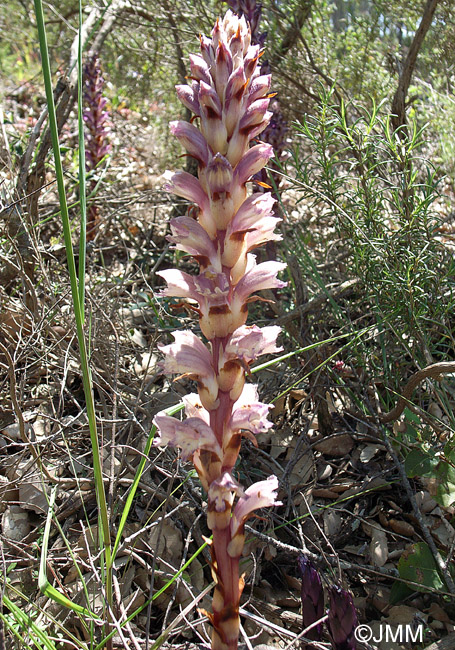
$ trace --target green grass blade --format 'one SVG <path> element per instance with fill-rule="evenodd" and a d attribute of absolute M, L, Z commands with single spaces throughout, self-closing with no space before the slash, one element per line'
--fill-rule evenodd
<path fill-rule="evenodd" d="M 40 46 L 43 74 L 49 117 L 49 124 L 54 155 L 56 176 L 64 237 L 70 280 L 73 305 L 75 316 L 83 385 L 85 396 L 91 443 L 95 483 L 104 544 L 107 574 L 106 583 L 106 592 L 108 603 L 112 605 L 112 595 L 111 572 L 112 568 L 109 523 L 100 452 L 96 426 L 96 420 L 92 384 L 84 332 L 83 311 L 81 307 L 79 290 L 72 245 L 70 221 L 68 211 L 62 164 L 60 153 L 56 114 L 53 95 L 50 65 L 42 4 L 42 0 L 34 0 L 35 10 Z"/>
<path fill-rule="evenodd" d="M 47 517 L 44 531 L 38 578 L 38 585 L 41 592 L 59 604 L 78 613 L 93 618 L 97 616 L 85 608 L 72 602 L 48 582 L 47 575 L 47 557 L 49 537 L 52 518 L 57 490 L 57 485 L 52 490 L 50 497 Z"/>
<path fill-rule="evenodd" d="M 40 650 L 46 649 L 47 650 L 56 650 L 56 646 L 53 640 L 49 638 L 45 631 L 44 631 L 35 623 L 31 617 L 5 595 L 3 597 L 3 604 L 11 613 L 14 616 L 15 620 L 30 637 L 30 639 L 34 646 Z M 15 635 L 18 638 L 24 643 L 23 647 L 28 647 L 24 644 L 26 643 L 17 630 L 12 627 L 4 615 L 0 614 L 0 618 Z"/>
<path fill-rule="evenodd" d="M 121 539 L 125 524 L 133 502 L 147 459 L 149 453 L 156 433 L 156 427 L 153 426 L 149 435 L 138 467 L 129 493 L 124 507 L 122 513 L 116 537 L 112 551 L 112 562 L 115 559 Z M 181 403 L 165 410 L 167 415 L 173 415 L 183 409 L 184 405 Z"/>
<path fill-rule="evenodd" d="M 78 128 L 79 150 L 79 179 L 80 205 L 80 230 L 79 253 L 79 294 L 80 306 L 82 314 L 82 320 L 84 320 L 85 302 L 85 280 L 86 258 L 86 237 L 87 215 L 86 180 L 85 157 L 84 122 L 83 117 L 83 82 L 82 45 L 82 1 L 79 0 L 79 22 L 78 45 Z"/>

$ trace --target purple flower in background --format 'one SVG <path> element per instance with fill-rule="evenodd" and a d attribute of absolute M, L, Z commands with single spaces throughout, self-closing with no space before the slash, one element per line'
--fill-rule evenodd
<path fill-rule="evenodd" d="M 356 609 L 354 605 L 352 595 L 336 585 L 332 585 L 329 590 L 329 600 L 328 619 L 327 624 L 332 645 L 333 650 L 356 650 L 355 630 L 358 624 Z"/>
<path fill-rule="evenodd" d="M 310 560 L 305 555 L 298 555 L 298 565 L 302 579 L 301 595 L 302 605 L 303 631 L 314 623 L 324 617 L 324 597 L 322 584 L 320 576 L 318 572 Z M 319 623 L 304 634 L 305 638 L 317 641 L 321 640 L 323 624 Z M 313 650 L 314 646 L 311 644 L 304 644 L 301 650 Z"/>
<path fill-rule="evenodd" d="M 95 55 L 86 62 L 83 79 L 84 85 L 84 108 L 83 117 L 85 124 L 85 157 L 86 169 L 89 173 L 95 170 L 101 161 L 112 150 L 109 138 L 110 129 L 108 125 L 109 115 L 106 109 L 107 100 L 103 95 L 104 80 L 102 74 L 99 58 Z M 99 217 L 99 206 L 93 201 L 88 207 L 87 220 L 87 240 L 93 240 L 96 234 Z M 89 187 L 90 193 L 95 189 L 97 180 L 93 177 Z"/>
<path fill-rule="evenodd" d="M 108 124 L 109 115 L 106 109 L 107 100 L 103 95 L 104 80 L 102 74 L 99 58 L 95 54 L 86 64 L 84 70 L 84 103 L 85 105 L 83 117 L 86 125 L 85 140 L 86 166 L 87 171 L 93 170 L 111 149 L 111 145 L 108 138 L 110 131 Z"/>
<path fill-rule="evenodd" d="M 262 10 L 262 4 L 257 3 L 256 0 L 228 0 L 228 4 L 231 10 L 240 16 L 244 16 L 250 26 L 251 32 L 252 43 L 257 44 L 263 47 L 267 36 L 267 32 L 259 33 L 259 26 Z M 266 66 L 262 62 L 261 71 L 264 74 Z"/>
<path fill-rule="evenodd" d="M 271 116 L 269 123 L 260 136 L 263 141 L 272 145 L 276 162 L 284 160 L 284 154 L 287 144 L 287 134 L 289 129 L 281 111 L 280 105 L 277 99 L 273 99 L 268 106 Z M 254 0 L 228 0 L 228 6 L 240 16 L 244 16 L 250 25 L 252 43 L 263 48 L 268 32 L 260 32 L 260 22 L 262 11 L 262 5 Z M 255 180 L 259 182 L 258 191 L 264 191 L 270 184 L 270 174 L 273 181 L 274 189 L 279 187 L 282 177 L 279 171 L 280 165 L 272 160 L 269 164 L 269 172 L 263 169 L 256 173 Z M 270 75 L 271 69 L 268 61 L 261 60 L 261 74 L 266 76 Z M 272 257 L 277 253 L 272 240 L 268 241 L 267 248 L 267 254 Z M 273 211 L 274 216 L 280 216 L 279 204 L 277 202 Z M 273 189 L 272 194 L 278 198 Z"/>

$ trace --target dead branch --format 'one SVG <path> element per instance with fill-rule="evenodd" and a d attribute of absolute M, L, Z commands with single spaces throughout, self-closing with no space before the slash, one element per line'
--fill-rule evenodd
<path fill-rule="evenodd" d="M 387 413 L 380 416 L 380 422 L 385 423 L 393 422 L 398 419 L 408 404 L 416 387 L 426 378 L 440 380 L 444 374 L 455 373 L 455 362 L 439 362 L 430 365 L 414 373 L 406 385 L 395 407 Z"/>
<path fill-rule="evenodd" d="M 420 25 L 416 31 L 403 66 L 400 76 L 397 89 L 393 98 L 391 110 L 392 114 L 392 124 L 395 130 L 406 125 L 406 98 L 417 58 L 420 49 L 427 33 L 431 25 L 433 16 L 439 1 L 440 0 L 427 0 Z"/>
<path fill-rule="evenodd" d="M 270 62 L 271 68 L 274 70 L 295 44 L 299 37 L 303 26 L 310 15 L 314 4 L 314 0 L 302 0 L 301 4 L 297 10 L 292 23 L 285 34 L 280 44 L 278 49 L 274 54 Z"/>

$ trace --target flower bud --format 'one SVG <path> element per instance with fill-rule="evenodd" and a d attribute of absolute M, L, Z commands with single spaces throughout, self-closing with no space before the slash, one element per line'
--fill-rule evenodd
<path fill-rule="evenodd" d="M 323 618 L 324 612 L 324 599 L 322 583 L 318 572 L 310 560 L 303 555 L 299 555 L 297 559 L 302 579 L 301 593 L 302 607 L 303 630 L 305 630 L 317 621 Z M 305 638 L 318 641 L 322 638 L 322 622 L 305 632 Z M 314 650 L 314 646 L 310 644 L 303 645 L 303 650 Z"/>
<path fill-rule="evenodd" d="M 356 650 L 355 630 L 358 624 L 357 614 L 351 594 L 338 586 L 332 585 L 329 590 L 329 600 L 328 619 L 327 624 L 332 645 L 333 650 Z"/>

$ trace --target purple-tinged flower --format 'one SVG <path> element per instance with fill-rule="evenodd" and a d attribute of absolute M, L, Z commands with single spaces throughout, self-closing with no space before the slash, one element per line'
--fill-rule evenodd
<path fill-rule="evenodd" d="M 103 95 L 104 81 L 101 70 L 100 62 L 98 56 L 93 56 L 86 64 L 84 68 L 84 97 L 85 107 L 83 117 L 86 125 L 85 140 L 85 146 L 86 164 L 87 170 L 94 170 L 100 162 L 111 149 L 111 145 L 108 137 L 110 132 L 109 123 L 109 115 L 106 109 L 107 100 Z"/>
<path fill-rule="evenodd" d="M 209 85 L 211 84 L 211 79 L 209 67 L 203 57 L 199 55 L 191 54 L 190 53 L 189 58 L 190 62 L 191 78 L 197 81 L 202 81 Z"/>
<path fill-rule="evenodd" d="M 193 417 L 197 417 L 201 419 L 209 425 L 210 417 L 209 411 L 204 408 L 202 404 L 198 393 L 190 393 L 182 398 L 185 408 L 185 414 L 187 418 Z"/>
<path fill-rule="evenodd" d="M 276 346 L 276 340 L 281 331 L 280 326 L 271 326 L 260 328 L 255 325 L 244 325 L 234 331 L 226 345 L 222 357 L 223 361 L 240 360 L 242 363 L 247 364 L 264 354 L 270 354 L 278 352 L 283 349 Z"/>
<path fill-rule="evenodd" d="M 202 166 L 206 166 L 208 163 L 210 154 L 207 143 L 205 139 L 197 128 L 188 122 L 182 121 L 175 121 L 170 123 L 170 131 L 181 143 L 192 157 L 194 157 Z"/>
<path fill-rule="evenodd" d="M 211 528 L 211 520 L 217 518 L 213 523 L 222 528 L 226 528 L 230 525 L 231 515 L 231 510 L 234 500 L 236 494 L 243 495 L 243 489 L 239 483 L 233 478 L 230 472 L 224 472 L 220 478 L 213 481 L 208 490 L 208 497 L 210 505 L 208 512 L 208 524 Z"/>
<path fill-rule="evenodd" d="M 280 161 L 284 160 L 284 156 L 287 143 L 287 134 L 289 129 L 282 113 L 279 102 L 275 99 L 268 105 L 271 113 L 268 125 L 261 133 L 262 140 L 272 145 L 275 152 L 275 160 Z M 243 15 L 250 24 L 252 38 L 252 42 L 262 48 L 266 40 L 267 32 L 260 32 L 260 20 L 263 6 L 255 0 L 228 0 L 229 7 L 239 15 Z M 250 86 L 250 102 L 262 96 L 263 89 L 268 82 L 264 79 L 269 76 L 270 66 L 267 61 L 261 61 L 261 68 L 262 76 L 255 79 Z M 256 180 L 268 185 L 268 174 L 271 174 L 275 187 L 279 187 L 282 177 L 277 163 L 272 161 L 269 172 L 263 169 L 256 174 Z M 259 94 L 255 91 L 258 86 Z M 270 87 L 269 81 L 267 92 Z"/>
<path fill-rule="evenodd" d="M 233 406 L 233 411 L 227 427 L 234 433 L 243 430 L 248 431 L 256 435 L 265 432 L 274 425 L 267 419 L 269 411 L 274 405 L 259 403 L 257 386 L 252 384 L 245 384 L 240 396 Z"/>
<path fill-rule="evenodd" d="M 195 379 L 198 383 L 199 394 L 205 408 L 212 409 L 218 402 L 218 385 L 216 375 L 212 363 L 212 358 L 208 349 L 196 335 L 189 331 L 177 331 L 172 333 L 176 342 L 167 346 L 158 345 L 159 349 L 165 356 L 163 367 L 164 372 L 171 374 L 176 374 L 185 375 Z"/>
<path fill-rule="evenodd" d="M 214 243 L 210 238 L 205 229 L 196 221 L 190 217 L 184 216 L 172 219 L 170 223 L 172 234 L 167 237 L 168 241 L 175 244 L 175 248 L 191 255 L 197 260 L 202 269 L 210 265 L 214 268 L 218 265 L 218 272 L 222 272 L 222 266 L 220 263 L 218 252 L 215 247 Z"/>
<path fill-rule="evenodd" d="M 177 95 L 182 104 L 197 116 L 201 115 L 200 114 L 200 109 L 198 97 L 199 83 L 194 81 L 190 87 L 186 85 L 178 85 L 175 87 Z"/>
<path fill-rule="evenodd" d="M 262 48 L 265 41 L 267 34 L 266 32 L 261 34 L 259 32 L 259 26 L 262 10 L 262 5 L 256 2 L 256 0 L 228 0 L 229 8 L 238 15 L 243 15 L 249 23 L 251 34 L 252 42 L 260 44 Z"/>
<path fill-rule="evenodd" d="M 214 452 L 220 459 L 222 455 L 220 446 L 211 427 L 198 417 L 188 418 L 183 421 L 167 415 L 159 413 L 154 417 L 153 424 L 158 428 L 159 434 L 156 438 L 155 444 L 158 446 L 168 445 L 172 447 L 179 447 L 182 451 L 182 459 L 186 460 L 190 459 L 194 452 L 198 449 Z"/>
<path fill-rule="evenodd" d="M 276 262 L 266 262 L 256 265 L 255 256 L 248 254 L 249 262 L 245 275 L 241 278 L 236 286 L 234 299 L 235 303 L 240 305 L 240 311 L 247 300 L 251 301 L 250 295 L 263 289 L 280 288 L 286 287 L 286 283 L 277 278 L 277 274 L 285 268 L 287 264 Z"/>
<path fill-rule="evenodd" d="M 355 630 L 358 624 L 358 620 L 356 611 L 351 594 L 338 586 L 332 585 L 329 590 L 329 600 L 328 619 L 327 624 L 333 650 L 356 650 Z"/>
<path fill-rule="evenodd" d="M 167 172 L 164 175 L 166 182 L 163 189 L 169 192 L 171 192 L 189 201 L 198 205 L 201 210 L 208 210 L 209 206 L 208 198 L 199 180 L 187 172 L 182 171 L 177 173 Z"/>
<path fill-rule="evenodd" d="M 277 499 L 278 483 L 277 477 L 272 475 L 263 481 L 256 482 L 247 489 L 242 497 L 238 501 L 233 511 L 230 525 L 232 538 L 234 543 L 228 551 L 231 555 L 233 548 L 236 544 L 235 539 L 237 535 L 243 535 L 243 527 L 245 522 L 252 514 L 255 510 L 266 507 L 282 505 Z"/>
<path fill-rule="evenodd" d="M 265 74 L 267 75 L 262 75 L 253 80 L 251 84 L 249 94 L 249 98 L 250 102 L 252 102 L 259 98 L 264 96 L 264 93 L 268 93 L 270 89 L 271 83 L 271 74 Z"/>
<path fill-rule="evenodd" d="M 238 164 L 235 171 L 236 183 L 242 186 L 254 175 L 264 167 L 273 155 L 273 147 L 265 143 L 261 143 L 252 147 L 243 155 Z"/>
<path fill-rule="evenodd" d="M 95 56 L 88 60 L 84 68 L 83 78 L 84 86 L 84 104 L 83 119 L 85 123 L 85 164 L 87 172 L 95 170 L 103 159 L 112 149 L 109 139 L 110 130 L 109 123 L 109 115 L 106 109 L 107 100 L 103 95 L 104 80 L 102 76 L 99 58 Z M 93 200 L 88 207 L 87 216 L 87 232 L 86 237 L 88 241 L 95 238 L 99 217 L 99 206 Z M 96 178 L 92 178 L 89 186 L 90 192 L 95 189 L 97 182 Z"/>
<path fill-rule="evenodd" d="M 297 559 L 302 579 L 301 593 L 302 607 L 303 631 L 324 617 L 324 597 L 322 583 L 320 576 L 318 572 L 310 560 L 305 555 L 299 555 Z M 305 638 L 316 641 L 321 640 L 323 627 L 322 623 L 318 623 L 305 633 Z M 305 644 L 302 650 L 314 650 L 314 644 Z"/>

